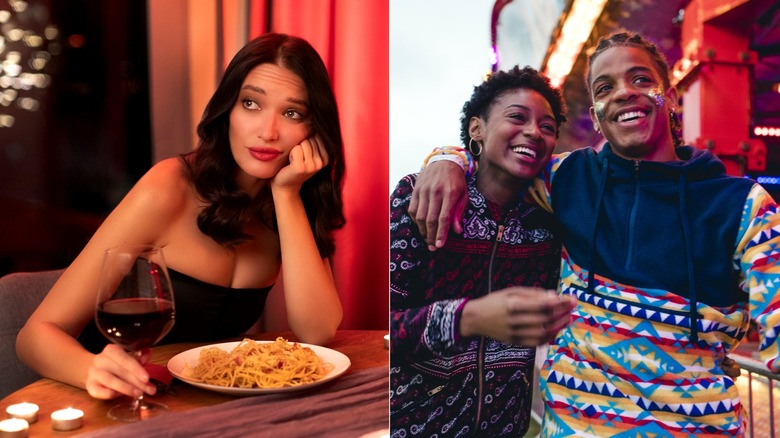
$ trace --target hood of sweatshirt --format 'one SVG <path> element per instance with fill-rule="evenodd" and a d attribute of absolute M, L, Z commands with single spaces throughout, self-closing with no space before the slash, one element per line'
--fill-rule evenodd
<path fill-rule="evenodd" d="M 587 289 L 593 293 L 595 275 L 633 286 L 665 289 L 685 297 L 690 301 L 691 335 L 693 342 L 697 341 L 698 304 L 705 293 L 708 305 L 727 305 L 732 303 L 736 285 L 731 276 L 733 272 L 731 259 L 744 201 L 754 181 L 727 175 L 723 163 L 708 151 L 686 146 L 676 148 L 678 160 L 667 162 L 628 160 L 615 155 L 608 143 L 596 155 L 592 149 L 573 151 L 561 164 L 554 177 L 551 191 L 554 211 L 564 228 L 564 245 L 576 263 L 586 269 L 589 275 Z M 712 271 L 720 273 L 717 278 L 707 278 Z M 713 264 L 709 271 L 702 268 L 707 263 Z"/>
<path fill-rule="evenodd" d="M 612 170 L 611 178 L 627 178 L 632 179 L 636 178 L 637 167 L 641 167 L 641 178 L 647 180 L 651 179 L 670 180 L 678 180 L 683 174 L 687 181 L 698 181 L 727 176 L 725 167 L 721 161 L 709 151 L 687 146 L 677 147 L 675 151 L 678 158 L 676 161 L 664 162 L 637 160 L 629 160 L 616 155 L 607 142 L 597 156 L 602 166 L 608 165 Z"/>

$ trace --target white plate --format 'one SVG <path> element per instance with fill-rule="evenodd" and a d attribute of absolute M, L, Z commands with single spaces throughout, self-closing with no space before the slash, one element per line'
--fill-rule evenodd
<path fill-rule="evenodd" d="M 297 344 L 311 349 L 325 362 L 331 364 L 335 367 L 321 379 L 311 383 L 288 387 L 274 388 L 242 388 L 218 386 L 194 381 L 182 375 L 185 365 L 195 366 L 202 349 L 215 347 L 228 352 L 232 351 L 240 342 L 229 342 L 217 344 L 207 345 L 191 349 L 177 354 L 168 361 L 167 368 L 175 377 L 191 385 L 210 390 L 230 395 L 247 396 L 305 390 L 332 380 L 346 372 L 352 363 L 346 355 L 337 351 L 320 346 L 302 343 Z M 255 341 L 261 344 L 275 342 L 273 341 Z"/>

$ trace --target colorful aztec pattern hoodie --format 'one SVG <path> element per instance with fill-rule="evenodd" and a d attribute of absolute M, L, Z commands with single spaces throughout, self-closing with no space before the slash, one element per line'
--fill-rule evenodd
<path fill-rule="evenodd" d="M 578 297 L 572 323 L 558 335 L 541 370 L 541 390 L 545 405 L 542 437 L 696 436 L 743 436 L 745 417 L 735 383 L 718 366 L 746 334 L 751 317 L 760 329 L 760 359 L 776 374 L 780 369 L 777 333 L 780 329 L 780 270 L 777 247 L 780 242 L 780 215 L 772 197 L 752 180 L 727 175 L 721 162 L 707 151 L 686 147 L 677 148 L 678 162 L 629 161 L 616 156 L 607 143 L 599 154 L 590 147 L 554 157 L 544 175 L 546 193 L 540 194 L 562 226 L 563 252 L 559 293 Z"/>

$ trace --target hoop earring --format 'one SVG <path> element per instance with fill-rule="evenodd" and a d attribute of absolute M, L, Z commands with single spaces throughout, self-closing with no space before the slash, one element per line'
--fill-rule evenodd
<path fill-rule="evenodd" d="M 479 146 L 478 152 L 474 152 L 472 145 L 472 141 L 473 143 L 474 141 L 473 137 L 470 137 L 468 148 L 472 155 L 476 157 L 480 155 L 482 151 L 483 148 L 482 145 L 478 142 L 475 143 Z"/>

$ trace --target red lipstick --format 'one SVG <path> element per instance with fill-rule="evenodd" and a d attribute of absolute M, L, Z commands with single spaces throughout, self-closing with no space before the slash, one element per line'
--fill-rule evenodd
<path fill-rule="evenodd" d="M 248 148 L 250 155 L 257 160 L 262 161 L 271 161 L 277 158 L 281 155 L 281 151 L 271 148 L 259 148 Z"/>

